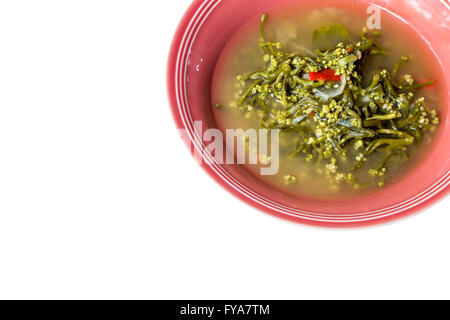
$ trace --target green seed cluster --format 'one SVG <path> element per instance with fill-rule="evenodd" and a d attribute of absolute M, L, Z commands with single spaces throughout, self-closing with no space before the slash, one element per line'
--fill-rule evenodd
<path fill-rule="evenodd" d="M 329 50 L 317 49 L 315 56 L 302 56 L 296 53 L 283 52 L 279 43 L 266 42 L 263 35 L 263 29 L 266 16 L 262 17 L 260 43 L 266 68 L 244 75 L 238 76 L 236 99 L 230 106 L 241 109 L 248 118 L 256 114 L 261 120 L 261 126 L 268 129 L 279 129 L 283 132 L 295 132 L 297 139 L 291 150 L 291 157 L 299 157 L 308 162 L 315 162 L 323 166 L 317 170 L 328 177 L 331 183 L 336 184 L 347 182 L 358 188 L 364 185 L 355 178 L 363 169 L 376 185 L 383 186 L 386 178 L 396 159 L 400 158 L 406 161 L 409 157 L 413 148 L 427 131 L 433 131 L 440 120 L 436 110 L 427 110 L 424 97 L 415 98 L 414 90 L 433 83 L 417 84 L 411 75 L 405 75 L 398 80 L 397 74 L 402 64 L 410 59 L 403 56 L 392 72 L 385 69 L 379 70 L 373 74 L 369 85 L 365 86 L 362 71 L 365 63 L 371 56 L 387 54 L 367 36 L 367 30 L 364 29 L 359 42 L 344 45 L 344 41 Z M 310 81 L 309 72 L 319 72 L 325 69 L 332 69 L 336 75 L 340 76 L 341 81 Z M 374 153 L 383 155 L 381 162 L 370 168 L 365 168 L 364 164 Z M 291 184 L 296 182 L 295 176 L 287 175 L 284 182 Z"/>

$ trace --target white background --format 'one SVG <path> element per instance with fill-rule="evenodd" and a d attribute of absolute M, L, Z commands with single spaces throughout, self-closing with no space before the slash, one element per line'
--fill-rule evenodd
<path fill-rule="evenodd" d="M 179 138 L 167 102 L 165 72 L 169 45 L 177 24 L 190 0 L 152 1 L 76 0 L 4 1 L 0 2 L 0 298 L 225 298 L 267 299 L 334 298 L 450 298 L 449 213 L 450 198 L 424 212 L 391 224 L 354 230 L 337 230 L 308 227 L 287 222 L 257 211 L 231 196 L 208 177 L 196 164 Z"/>

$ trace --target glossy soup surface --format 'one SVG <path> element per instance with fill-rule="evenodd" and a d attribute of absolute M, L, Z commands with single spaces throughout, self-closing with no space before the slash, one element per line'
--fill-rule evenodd
<path fill-rule="evenodd" d="M 218 109 L 212 106 L 217 125 L 224 133 L 226 129 L 238 129 L 261 128 L 260 119 L 255 115 L 249 118 L 235 108 L 229 106 L 236 100 L 236 76 L 265 68 L 258 42 L 259 17 L 255 17 L 234 36 L 227 45 L 218 62 L 213 79 L 212 96 L 213 105 L 217 103 L 225 107 Z M 381 36 L 372 38 L 388 52 L 388 56 L 373 56 L 365 66 L 364 73 L 370 82 L 372 72 L 380 68 L 385 68 L 391 71 L 402 55 L 409 55 L 412 59 L 401 68 L 399 75 L 410 74 L 419 82 L 434 79 L 435 85 L 415 91 L 415 98 L 425 97 L 426 107 L 439 110 L 440 74 L 439 64 L 426 44 L 406 23 L 382 10 L 381 15 Z M 267 12 L 268 18 L 264 31 L 266 40 L 280 42 L 284 51 L 300 53 L 304 55 L 312 50 L 312 34 L 315 29 L 333 22 L 341 23 L 349 30 L 353 40 L 357 43 L 368 16 L 366 6 L 356 6 L 342 7 L 341 3 L 318 8 L 311 4 L 280 9 L 273 12 Z M 262 182 L 292 194 L 299 194 L 315 197 L 348 197 L 377 190 L 379 186 L 368 187 L 356 189 L 350 184 L 343 183 L 336 185 L 330 183 L 323 173 L 324 165 L 310 164 L 300 157 L 289 157 L 293 150 L 295 137 L 290 133 L 280 133 L 280 168 L 277 174 L 270 176 L 261 176 L 258 165 L 246 165 L 247 169 L 260 178 Z M 414 149 L 410 160 L 391 172 L 385 184 L 394 183 L 415 167 L 427 153 L 427 147 L 431 144 L 433 135 L 429 132 Z M 298 181 L 293 184 L 286 184 L 285 175 L 294 175 Z M 381 156 L 374 153 L 369 162 L 377 162 Z M 368 169 L 372 163 L 366 163 Z"/>

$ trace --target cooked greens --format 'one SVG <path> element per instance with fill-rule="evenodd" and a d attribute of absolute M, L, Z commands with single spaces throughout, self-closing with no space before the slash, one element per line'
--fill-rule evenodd
<path fill-rule="evenodd" d="M 280 43 L 266 41 L 263 31 L 267 15 L 262 15 L 259 44 L 262 51 L 265 68 L 238 77 L 240 88 L 237 94 L 237 101 L 233 105 L 243 111 L 247 117 L 257 114 L 261 119 L 261 126 L 268 129 L 277 129 L 294 134 L 295 139 L 290 146 L 290 156 L 323 166 L 335 184 L 346 181 L 358 188 L 363 186 L 376 184 L 383 186 L 390 170 L 399 166 L 408 159 L 413 149 L 427 131 L 434 130 L 439 121 L 436 110 L 427 110 L 424 97 L 415 98 L 414 91 L 421 87 L 430 85 L 434 82 L 418 84 L 411 75 L 398 76 L 401 65 L 409 61 L 408 57 L 402 57 L 391 73 L 384 68 L 371 73 L 369 81 L 364 75 L 363 68 L 370 56 L 387 54 L 368 35 L 367 29 L 363 30 L 360 41 L 352 44 L 349 32 L 342 25 L 334 24 L 317 29 L 313 34 L 313 44 L 317 49 L 314 56 L 307 56 L 282 51 Z M 295 176 L 287 175 L 285 179 L 287 183 L 295 183 Z M 380 155 L 376 164 L 368 160 L 375 154 Z M 363 164 L 370 163 L 370 169 Z M 359 179 L 365 175 L 367 179 Z"/>
<path fill-rule="evenodd" d="M 324 49 L 331 49 L 335 47 L 340 43 L 351 42 L 351 38 L 349 33 L 347 29 L 343 26 L 337 23 L 333 23 L 328 25 L 318 28 L 313 32 L 312 38 L 314 47 Z"/>

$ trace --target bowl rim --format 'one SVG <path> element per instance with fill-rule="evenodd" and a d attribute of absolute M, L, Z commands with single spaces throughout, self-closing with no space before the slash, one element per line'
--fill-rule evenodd
<path fill-rule="evenodd" d="M 422 198 L 416 199 L 417 195 L 402 203 L 398 203 L 392 207 L 401 206 L 398 211 L 382 213 L 363 218 L 342 218 L 345 216 L 334 215 L 334 219 L 327 218 L 324 214 L 316 214 L 313 218 L 306 215 L 292 214 L 285 210 L 273 208 L 255 200 L 249 193 L 236 187 L 217 172 L 214 167 L 214 161 L 206 157 L 200 166 L 220 185 L 230 193 L 256 209 L 286 220 L 309 225 L 334 228 L 341 227 L 359 227 L 375 225 L 400 219 L 423 210 L 446 196 L 450 189 L 450 171 L 440 182 L 429 187 Z M 180 91 L 178 80 L 180 61 L 185 54 L 187 45 L 196 39 L 191 37 L 200 29 L 204 20 L 214 9 L 220 3 L 226 0 L 194 0 L 190 5 L 181 20 L 177 28 L 171 44 L 168 59 L 166 79 L 169 102 L 173 118 L 178 129 L 185 129 L 189 134 L 189 140 L 184 142 L 189 149 L 193 146 L 198 148 L 195 134 L 191 128 L 187 125 L 186 120 L 182 113 Z M 390 208 L 382 208 L 381 213 Z"/>

